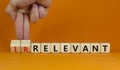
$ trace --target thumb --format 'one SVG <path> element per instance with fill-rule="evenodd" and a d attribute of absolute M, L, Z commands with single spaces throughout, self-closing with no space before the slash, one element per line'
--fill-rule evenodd
<path fill-rule="evenodd" d="M 52 0 L 37 0 L 37 3 L 41 5 L 46 8 L 49 8 L 52 2 Z"/>
<path fill-rule="evenodd" d="M 17 16 L 16 9 L 17 11 L 16 7 L 12 6 L 12 4 L 10 2 L 6 9 L 6 14 L 7 12 L 9 16 L 14 20 L 16 19 L 16 14 Z"/>

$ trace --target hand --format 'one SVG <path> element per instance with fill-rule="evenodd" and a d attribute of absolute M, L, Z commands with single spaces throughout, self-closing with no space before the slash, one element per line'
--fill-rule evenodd
<path fill-rule="evenodd" d="M 11 17 L 15 22 L 16 32 L 18 39 L 22 40 L 23 39 L 29 39 L 29 32 L 30 28 L 29 27 L 30 20 L 32 21 L 33 22 L 37 22 L 39 18 L 44 18 L 47 14 L 48 8 L 50 7 L 52 0 L 11 0 L 7 8 L 6 7 L 6 11 Z M 29 17 L 30 19 L 29 21 Z"/>

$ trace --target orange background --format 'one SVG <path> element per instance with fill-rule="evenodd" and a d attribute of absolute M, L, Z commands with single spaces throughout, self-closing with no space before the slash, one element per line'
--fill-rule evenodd
<path fill-rule="evenodd" d="M 87 69 L 87 67 L 90 69 L 97 69 L 95 68 L 102 69 L 118 69 L 120 65 L 120 58 L 119 53 L 114 53 L 120 51 L 120 0 L 53 0 L 53 2 L 48 14 L 46 18 L 42 19 L 41 18 L 37 24 L 35 24 L 31 23 L 30 27 L 31 29 L 30 33 L 32 42 L 81 42 L 110 42 L 111 44 L 111 54 L 106 54 L 108 55 L 103 54 L 99 55 L 91 54 L 92 55 L 86 54 L 79 54 L 79 56 L 73 54 L 69 55 L 60 55 L 49 54 L 45 55 L 37 54 L 19 54 L 3 53 L 6 52 L 10 52 L 10 42 L 12 39 L 16 39 L 15 29 L 14 27 L 14 23 L 10 18 L 5 12 L 5 9 L 8 4 L 8 0 L 0 0 L 0 53 L 0 65 L 3 69 L 3 70 L 11 67 L 14 66 L 22 64 L 23 68 L 20 65 L 21 69 L 28 68 L 30 68 L 29 64 L 31 63 L 31 66 L 36 67 L 36 69 L 44 69 L 44 68 L 49 70 L 51 69 L 55 70 L 63 67 L 67 67 L 65 69 L 73 70 L 74 69 Z M 51 65 L 56 65 L 55 68 Z M 41 64 L 42 68 L 38 66 Z M 48 65 L 48 68 L 44 67 Z M 108 68 L 110 67 L 116 67 L 114 68 Z M 110 66 L 108 67 L 104 68 L 106 67 L 104 66 Z M 23 63 L 20 61 L 24 61 Z M 17 69 L 19 68 L 15 68 L 13 69 Z M 14 65 L 9 65 L 12 64 Z M 93 67 L 95 66 L 96 68 Z"/>
<path fill-rule="evenodd" d="M 53 2 L 48 14 L 46 18 L 39 20 L 40 21 L 36 24 L 32 24 L 31 22 L 31 28 L 30 32 L 31 34 L 31 38 L 32 42 L 110 42 L 111 44 L 111 51 L 120 51 L 120 10 L 120 1 L 118 0 L 73 0 L 53 0 Z M 14 24 L 9 16 L 5 13 L 5 9 L 8 4 L 9 0 L 1 0 L 0 3 L 0 34 L 0 51 L 9 51 L 9 46 L 10 40 L 15 39 L 16 39 L 15 29 Z"/>

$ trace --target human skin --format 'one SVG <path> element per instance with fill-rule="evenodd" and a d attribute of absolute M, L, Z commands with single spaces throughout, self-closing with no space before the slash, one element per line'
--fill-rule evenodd
<path fill-rule="evenodd" d="M 6 9 L 6 11 L 9 15 L 15 22 L 16 33 L 17 37 L 19 40 L 24 40 L 22 39 L 26 40 L 30 39 L 29 35 L 30 36 L 29 30 L 30 31 L 29 25 L 30 21 L 35 22 L 37 22 L 40 18 L 44 18 L 47 14 L 49 8 L 51 4 L 52 0 L 11 0 L 9 4 Z"/>

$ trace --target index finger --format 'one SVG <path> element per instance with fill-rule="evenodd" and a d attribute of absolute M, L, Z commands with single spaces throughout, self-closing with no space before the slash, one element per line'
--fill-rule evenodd
<path fill-rule="evenodd" d="M 23 25 L 24 27 L 23 20 L 23 13 L 19 12 L 17 12 L 17 15 L 15 23 L 16 33 L 18 39 L 21 40 L 23 39 L 23 28 L 24 30 Z"/>

